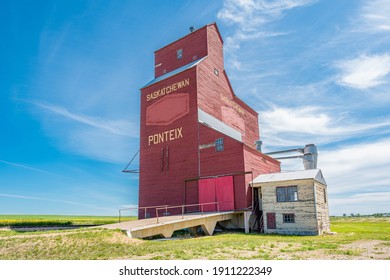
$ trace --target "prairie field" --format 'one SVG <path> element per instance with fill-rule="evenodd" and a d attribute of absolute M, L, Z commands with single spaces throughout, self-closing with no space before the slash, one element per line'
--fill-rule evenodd
<path fill-rule="evenodd" d="M 195 238 L 185 231 L 179 231 L 174 238 L 166 240 L 160 239 L 141 240 L 128 238 L 125 234 L 118 230 L 110 230 L 87 226 L 117 222 L 117 217 L 41 216 L 0 216 L 0 259 L 23 260 L 35 259 L 44 260 L 77 260 L 116 259 L 171 260 L 210 259 L 214 260 L 233 259 L 247 260 L 252 259 L 281 259 L 285 260 L 324 259 L 340 260 L 344 259 L 383 260 L 390 260 L 390 217 L 331 217 L 331 229 L 334 234 L 318 236 L 289 236 L 277 235 L 245 234 L 241 232 L 218 232 L 211 236 L 199 236 Z M 63 226 L 73 225 L 82 227 L 58 230 L 45 230 L 25 231 L 23 227 L 36 226 Z"/>
<path fill-rule="evenodd" d="M 0 215 L 0 227 L 31 227 L 54 226 L 83 226 L 100 225 L 118 222 L 118 217 L 110 216 L 82 216 L 48 215 Z M 127 217 L 122 219 L 122 221 L 136 219 L 136 217 Z"/>

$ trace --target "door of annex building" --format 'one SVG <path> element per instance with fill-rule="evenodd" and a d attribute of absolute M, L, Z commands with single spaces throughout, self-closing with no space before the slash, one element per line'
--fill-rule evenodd
<path fill-rule="evenodd" d="M 234 195 L 233 176 L 225 176 L 223 177 L 200 179 L 199 182 L 199 204 L 203 204 L 203 211 L 210 212 L 217 211 L 217 210 L 221 211 L 234 210 Z"/>

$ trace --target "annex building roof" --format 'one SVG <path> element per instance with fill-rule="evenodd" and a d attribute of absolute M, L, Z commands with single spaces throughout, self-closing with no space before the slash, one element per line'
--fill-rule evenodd
<path fill-rule="evenodd" d="M 287 181 L 294 180 L 313 179 L 316 181 L 325 185 L 327 185 L 322 173 L 323 172 L 319 169 L 310 169 L 308 170 L 292 171 L 273 173 L 266 174 L 262 174 L 257 177 L 253 180 L 252 187 L 257 187 L 264 183 L 277 182 Z"/>

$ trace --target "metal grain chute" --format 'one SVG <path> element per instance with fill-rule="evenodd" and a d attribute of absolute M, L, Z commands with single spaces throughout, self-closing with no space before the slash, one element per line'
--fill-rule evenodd
<path fill-rule="evenodd" d="M 272 155 L 277 154 L 288 153 L 297 152 L 301 154 L 302 155 L 285 156 L 279 157 L 275 157 L 275 159 L 279 160 L 283 159 L 302 158 L 303 160 L 304 169 L 306 170 L 311 169 L 316 169 L 317 167 L 318 153 L 317 147 L 313 144 L 308 144 L 304 146 L 306 147 L 278 151 L 266 153 L 266 155 Z"/>

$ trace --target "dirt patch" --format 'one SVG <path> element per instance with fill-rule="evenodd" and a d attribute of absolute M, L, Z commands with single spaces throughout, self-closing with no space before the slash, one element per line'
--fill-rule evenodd
<path fill-rule="evenodd" d="M 371 240 L 369 241 L 358 241 L 351 244 L 348 244 L 341 246 L 341 250 L 346 251 L 344 252 L 349 252 L 349 250 L 360 252 L 358 258 L 352 258 L 355 259 L 390 259 L 390 247 L 388 242 L 385 242 L 377 240 Z"/>
<path fill-rule="evenodd" d="M 303 251 L 298 250 L 294 252 L 282 253 L 278 256 L 282 259 L 292 259 L 315 260 L 381 260 L 390 259 L 390 247 L 387 242 L 382 241 L 378 240 L 370 240 L 366 241 L 362 240 L 363 241 L 357 241 L 349 244 L 345 244 L 339 245 L 337 249 L 322 249 Z"/>
<path fill-rule="evenodd" d="M 124 234 L 120 232 L 113 232 L 112 236 L 110 238 L 106 238 L 105 240 L 107 243 L 118 244 L 116 243 L 124 244 L 122 243 L 129 244 L 140 244 L 144 242 L 143 240 L 134 238 L 130 238 Z"/>

